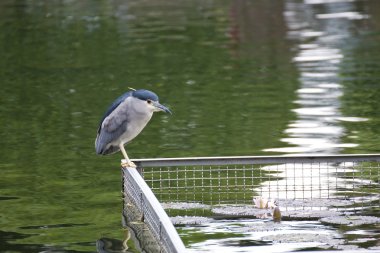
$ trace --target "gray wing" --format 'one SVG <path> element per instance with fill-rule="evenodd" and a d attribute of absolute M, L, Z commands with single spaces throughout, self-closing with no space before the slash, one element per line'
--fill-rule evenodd
<path fill-rule="evenodd" d="M 110 107 L 105 114 L 102 120 L 99 125 L 97 136 L 95 141 L 95 145 L 96 153 L 105 155 L 113 153 L 119 150 L 119 146 L 109 145 L 109 144 L 117 140 L 126 130 L 128 122 L 127 119 L 127 106 L 126 100 L 131 96 L 129 91 L 122 96 L 117 99 Z"/>
<path fill-rule="evenodd" d="M 107 131 L 106 129 L 102 128 L 98 134 L 96 139 L 95 144 L 96 153 L 104 155 L 113 153 L 119 151 L 119 147 L 116 145 L 108 145 L 118 139 L 124 132 L 126 128 L 126 123 L 124 127 L 123 124 L 114 131 Z"/>

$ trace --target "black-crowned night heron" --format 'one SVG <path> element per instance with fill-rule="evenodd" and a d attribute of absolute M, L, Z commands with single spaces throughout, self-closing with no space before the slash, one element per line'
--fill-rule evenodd
<path fill-rule="evenodd" d="M 95 143 L 96 154 L 106 155 L 114 153 L 120 150 L 125 158 L 122 162 L 122 167 L 135 167 L 134 163 L 130 161 L 124 147 L 124 145 L 132 140 L 140 133 L 150 120 L 154 112 L 161 111 L 171 113 L 168 108 L 160 104 L 158 96 L 154 93 L 148 90 L 139 90 L 134 90 L 127 92 L 115 100 L 106 112 L 100 122 Z"/>

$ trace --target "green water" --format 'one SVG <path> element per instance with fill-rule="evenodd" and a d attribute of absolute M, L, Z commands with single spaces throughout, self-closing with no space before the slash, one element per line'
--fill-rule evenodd
<path fill-rule="evenodd" d="M 301 1 L 195 1 L 137 1 L 1 0 L 0 5 L 0 169 L 0 252 L 39 252 L 44 250 L 72 252 L 94 252 L 96 240 L 106 237 L 122 240 L 124 233 L 121 226 L 120 154 L 105 157 L 95 156 L 94 141 L 99 121 L 107 106 L 130 87 L 151 89 L 160 96 L 160 102 L 171 108 L 173 115 L 156 114 L 142 133 L 126 148 L 131 158 L 194 156 L 247 155 L 268 155 L 286 153 L 380 153 L 380 12 L 379 1 L 373 0 L 303 5 Z M 309 81 L 316 83 L 339 84 L 334 89 L 339 95 L 316 99 L 328 108 L 328 115 L 321 113 L 305 116 L 300 109 L 307 108 L 302 94 L 310 95 Z M 337 61 L 315 65 L 299 59 L 307 43 L 339 50 Z M 317 36 L 294 36 L 293 32 L 303 28 L 290 27 L 303 21 L 309 22 L 310 28 L 325 34 Z M 315 19 L 317 13 L 351 12 L 360 16 L 352 17 Z M 292 11 L 306 14 L 295 21 L 289 20 Z M 308 123 L 313 123 L 313 131 L 303 131 Z M 309 74 L 313 69 L 324 78 Z M 305 11 L 293 9 L 294 5 L 303 7 Z M 309 145 L 321 141 L 322 146 Z"/>

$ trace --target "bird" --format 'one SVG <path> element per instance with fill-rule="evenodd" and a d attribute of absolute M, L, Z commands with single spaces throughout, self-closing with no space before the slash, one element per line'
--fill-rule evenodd
<path fill-rule="evenodd" d="M 124 147 L 124 145 L 128 143 L 136 137 L 144 128 L 150 120 L 154 112 L 162 111 L 167 113 L 172 114 L 170 110 L 165 106 L 159 103 L 159 97 L 153 92 L 148 90 L 142 89 L 137 90 L 130 88 L 131 90 L 118 97 L 108 108 L 100 121 L 95 142 L 95 149 L 97 154 L 102 155 L 106 155 L 121 151 L 125 159 L 121 163 L 122 167 L 136 167 L 136 165 L 130 160 Z"/>

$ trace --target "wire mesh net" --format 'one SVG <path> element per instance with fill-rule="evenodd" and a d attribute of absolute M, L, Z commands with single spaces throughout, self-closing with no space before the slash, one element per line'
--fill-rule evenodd
<path fill-rule="evenodd" d="M 124 215 L 127 219 L 126 225 L 131 229 L 140 243 L 142 252 L 182 252 L 186 250 L 163 208 L 172 215 L 176 216 L 178 224 L 197 224 L 200 218 L 199 213 L 203 216 L 252 216 L 265 219 L 269 217 L 277 220 L 276 209 L 281 208 L 280 219 L 299 220 L 320 220 L 327 223 L 340 224 L 335 222 L 353 222 L 352 217 L 359 222 L 378 222 L 378 218 L 367 215 L 376 215 L 380 207 L 380 155 L 338 155 L 334 156 L 301 156 L 239 157 L 143 159 L 133 161 L 138 165 L 137 169 L 123 169 Z M 272 200 L 275 205 L 268 214 L 268 208 L 264 209 L 257 208 L 257 199 Z M 347 216 L 347 220 L 342 221 Z"/>
<path fill-rule="evenodd" d="M 168 161 L 158 160 L 152 161 L 144 160 L 140 161 L 140 165 L 144 179 L 160 201 L 165 203 L 172 202 L 200 203 L 210 205 L 235 204 L 253 204 L 253 198 L 258 196 L 280 200 L 281 206 L 293 206 L 296 200 L 303 201 L 304 205 L 315 206 L 321 205 L 325 206 L 326 202 L 317 200 L 324 199 L 348 201 L 352 204 L 370 205 L 379 204 L 380 176 L 380 156 L 365 156 L 287 157 L 285 162 L 283 157 L 273 157 L 269 159 L 253 158 L 248 159 L 222 158 L 209 159 L 202 161 L 175 161 L 175 159 Z M 340 203 L 330 201 L 334 206 Z M 313 204 L 306 204 L 313 200 Z"/>
<path fill-rule="evenodd" d="M 125 225 L 134 235 L 141 251 L 142 252 L 169 252 L 184 252 L 185 248 L 170 220 L 158 201 L 137 171 L 133 168 L 126 168 L 122 170 L 123 182 L 124 207 L 123 214 L 125 221 Z"/>

